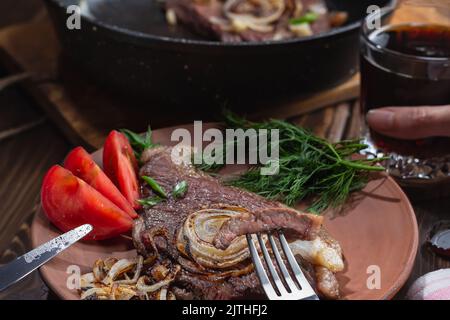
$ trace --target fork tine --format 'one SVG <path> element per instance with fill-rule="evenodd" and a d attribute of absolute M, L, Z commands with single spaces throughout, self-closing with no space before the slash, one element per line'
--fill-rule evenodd
<path fill-rule="evenodd" d="M 261 249 L 262 250 L 265 261 L 273 280 L 276 288 L 281 295 L 285 295 L 288 293 L 285 287 L 278 274 L 277 270 L 276 270 L 265 244 L 260 234 L 257 234 L 258 241 Z"/>
<path fill-rule="evenodd" d="M 263 288 L 267 296 L 271 300 L 276 300 L 280 298 L 274 289 L 267 275 L 257 251 L 251 235 L 247 233 L 246 237 L 256 272 Z"/>
<path fill-rule="evenodd" d="M 316 296 L 317 298 L 316 294 L 307 280 L 299 266 L 293 254 L 292 253 L 286 240 L 283 233 L 279 232 L 279 236 L 282 247 L 290 266 L 296 277 L 296 279 L 301 288 L 305 295 Z"/>
<path fill-rule="evenodd" d="M 275 241 L 273 237 L 273 235 L 269 235 L 269 239 L 272 249 L 273 253 L 274 251 L 275 258 L 279 267 L 280 268 L 286 282 L 290 290 L 290 292 L 292 292 L 297 289 L 300 289 L 297 284 L 293 281 L 291 276 L 288 271 L 284 262 L 281 256 Z"/>

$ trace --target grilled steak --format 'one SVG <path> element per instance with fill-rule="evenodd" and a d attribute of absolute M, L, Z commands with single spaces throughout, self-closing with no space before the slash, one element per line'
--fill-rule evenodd
<path fill-rule="evenodd" d="M 223 224 L 216 239 L 226 248 L 231 243 L 236 244 L 236 237 L 245 233 L 289 228 L 297 238 L 308 240 L 315 238 L 321 226 L 322 219 L 318 216 L 300 213 L 277 202 L 267 200 L 255 194 L 239 189 L 222 185 L 220 181 L 189 166 L 177 165 L 171 160 L 171 148 L 159 147 L 145 151 L 142 158 L 144 164 L 139 172 L 141 176 L 149 176 L 156 180 L 166 191 L 171 191 L 178 182 L 186 181 L 189 189 L 182 198 L 176 199 L 170 196 L 167 200 L 144 210 L 140 218 L 136 220 L 133 231 L 133 237 L 137 250 L 144 256 L 158 255 L 159 259 L 169 259 L 173 262 L 181 265 L 182 269 L 173 285 L 173 291 L 179 299 L 227 299 L 260 298 L 264 297 L 249 257 L 235 266 L 220 268 L 206 267 L 190 257 L 189 253 L 194 249 L 190 243 L 180 246 L 180 242 L 185 240 L 180 234 L 189 216 L 206 208 L 238 207 L 245 211 L 241 219 L 236 217 Z M 142 191 L 145 197 L 154 196 L 153 190 L 143 184 Z"/>
<path fill-rule="evenodd" d="M 266 8 L 267 4 L 257 1 L 251 1 L 243 0 L 234 2 L 230 9 L 233 15 L 232 20 L 225 12 L 226 1 L 220 0 L 165 0 L 165 10 L 171 12 L 175 15 L 178 22 L 195 32 L 208 38 L 225 42 L 257 41 L 278 40 L 299 37 L 328 31 L 333 27 L 345 23 L 347 17 L 342 15 L 337 16 L 333 13 L 328 13 L 325 2 L 321 0 L 284 0 L 284 9 L 274 21 L 256 23 L 256 26 L 246 25 L 247 17 L 251 16 L 260 20 L 269 16 L 274 13 Z M 317 19 L 308 25 L 308 28 L 291 28 L 289 19 L 301 17 L 309 12 L 317 12 Z M 241 15 L 243 19 L 235 18 L 236 15 Z"/>

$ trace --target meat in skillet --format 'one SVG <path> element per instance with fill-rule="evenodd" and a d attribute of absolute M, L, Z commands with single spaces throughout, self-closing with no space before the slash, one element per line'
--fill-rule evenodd
<path fill-rule="evenodd" d="M 346 22 L 348 15 L 344 12 L 328 12 L 325 1 L 320 0 L 200 0 L 166 0 L 165 9 L 167 14 L 169 23 L 178 23 L 207 38 L 227 42 L 263 41 L 289 39 L 325 32 Z M 298 23 L 292 22 L 311 13 L 316 17 L 308 22 Z"/>

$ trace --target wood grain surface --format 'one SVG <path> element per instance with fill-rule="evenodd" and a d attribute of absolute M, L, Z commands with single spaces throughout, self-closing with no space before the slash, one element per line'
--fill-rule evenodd
<path fill-rule="evenodd" d="M 0 176 L 2 180 L 0 186 L 0 264 L 8 262 L 30 249 L 29 232 L 29 224 L 38 200 L 41 181 L 44 174 L 51 165 L 62 161 L 66 153 L 74 145 L 68 138 L 74 140 L 71 132 L 67 130 L 61 131 L 61 119 L 48 112 L 48 106 L 43 97 L 35 94 L 28 83 L 9 87 L 0 92 Z M 348 102 L 332 103 L 323 102 L 320 110 L 308 110 L 307 114 L 297 112 L 291 113 L 290 108 L 283 116 L 297 124 L 311 129 L 317 134 L 332 140 L 338 140 L 345 137 L 355 137 L 360 134 L 360 116 L 358 100 L 347 97 Z M 41 38 L 32 40 L 20 37 L 20 27 L 35 23 L 44 16 L 35 16 L 41 10 L 40 2 L 36 0 L 1 0 L 0 5 L 0 26 L 10 26 L 0 30 L 0 43 L 5 44 L 11 48 L 31 48 L 32 53 L 25 60 L 37 71 L 42 70 L 39 61 L 47 60 L 51 63 L 51 57 L 44 52 L 33 51 L 40 46 Z M 410 283 L 424 273 L 441 268 L 450 268 L 450 261 L 435 256 L 426 246 L 425 241 L 428 232 L 437 221 L 450 220 L 450 198 L 423 199 L 416 193 L 410 195 L 417 217 L 420 233 L 420 246 L 412 274 L 406 285 L 395 298 L 402 299 Z M 37 271 L 17 285 L 0 294 L 0 299 L 51 299 L 55 297 L 42 281 Z M 40 88 L 52 93 L 46 96 L 53 102 L 63 98 L 61 93 L 50 86 L 58 85 L 57 75 L 47 71 L 41 74 L 30 83 L 33 88 L 38 83 Z M 102 134 L 88 129 L 88 140 L 99 146 L 103 140 Z M 87 119 L 72 117 L 95 128 L 97 123 L 90 121 L 89 113 L 83 116 Z M 127 126 L 126 122 L 120 122 L 121 113 L 109 115 L 118 121 L 114 126 Z M 150 120 L 144 118 L 141 123 L 134 126 L 144 128 Z M 7 76 L 8 72 L 0 67 L 0 78 Z M 104 124 L 103 132 L 108 129 L 108 124 Z M 169 119 L 161 119 L 160 126 Z M 139 109 L 128 111 L 139 113 Z M 8 35 L 5 43 L 5 29 Z M 21 57 L 13 56 L 20 62 Z M 109 103 L 106 97 L 103 103 Z"/>
<path fill-rule="evenodd" d="M 70 145 L 58 129 L 50 122 L 34 101 L 20 88 L 14 86 L 0 92 L 0 176 L 2 180 L 0 187 L 0 264 L 7 262 L 30 250 L 29 225 L 39 198 L 40 185 L 43 176 L 50 166 L 61 161 L 68 150 Z M 48 297 L 48 290 L 41 280 L 38 273 L 33 273 L 33 275 L 17 285 L 0 294 L 0 299 L 10 298 L 31 299 L 42 299 Z M 4 71 L 0 69 L 0 75 L 5 76 Z"/>

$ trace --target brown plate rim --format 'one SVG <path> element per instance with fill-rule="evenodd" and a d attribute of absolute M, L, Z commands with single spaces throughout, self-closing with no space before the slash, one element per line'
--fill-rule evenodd
<path fill-rule="evenodd" d="M 394 178 L 387 174 L 387 179 L 392 182 L 391 187 L 397 189 L 396 191 L 400 193 L 404 199 L 406 199 L 405 205 L 406 205 L 413 221 L 413 241 L 409 256 L 405 266 L 396 282 L 390 288 L 382 299 L 383 300 L 388 300 L 393 298 L 405 284 L 411 274 L 417 254 L 419 239 L 419 234 L 417 220 L 414 209 L 411 204 L 408 197 Z"/>

